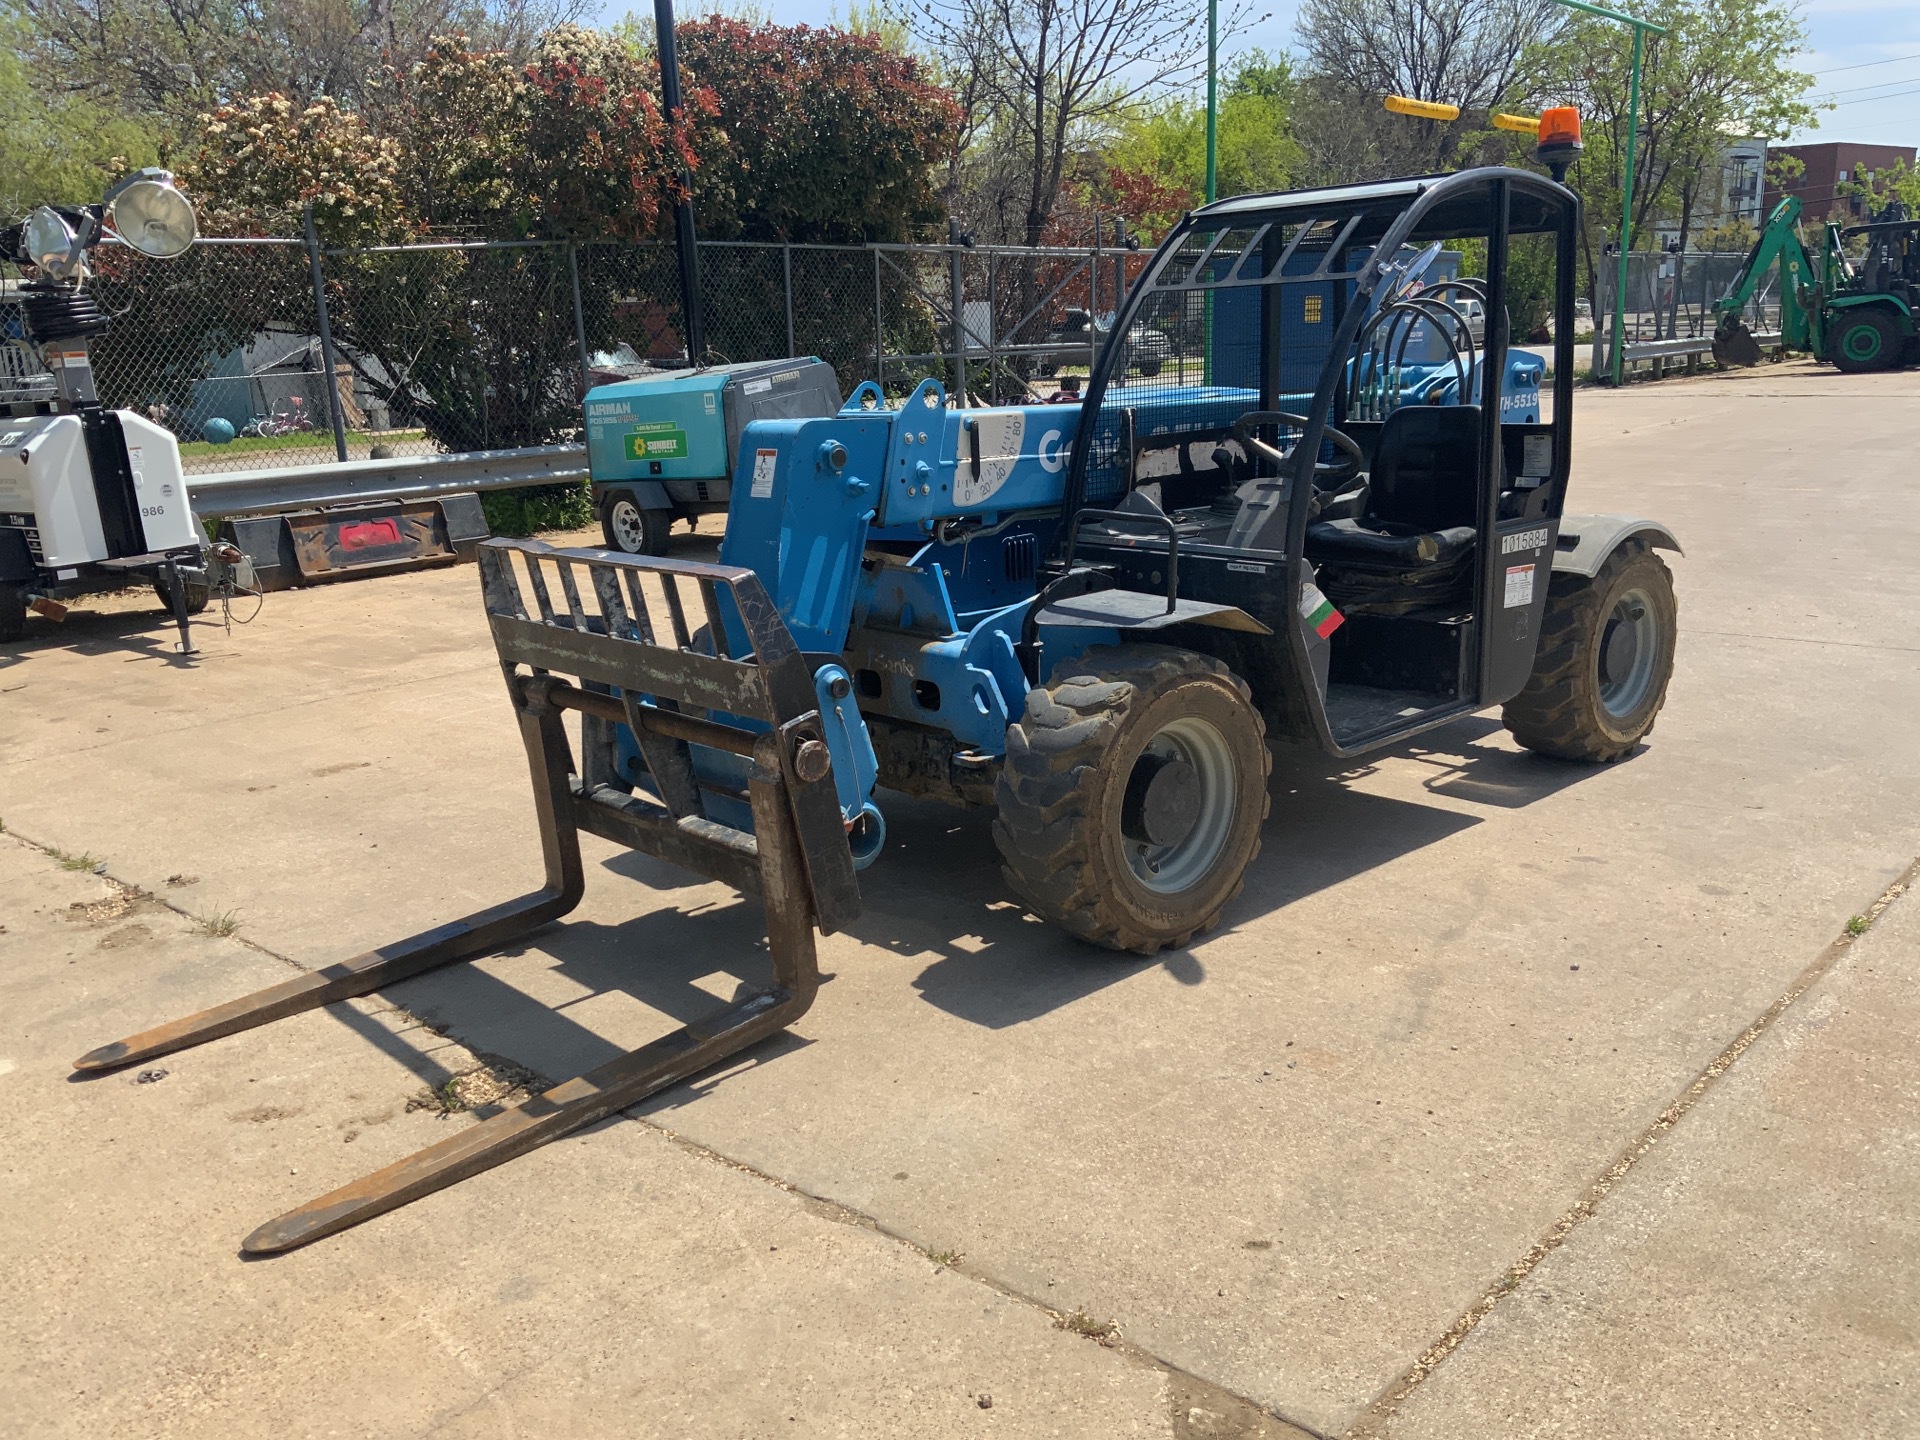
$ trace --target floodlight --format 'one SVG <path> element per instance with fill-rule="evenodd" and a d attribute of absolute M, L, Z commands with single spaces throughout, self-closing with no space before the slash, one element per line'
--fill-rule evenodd
<path fill-rule="evenodd" d="M 197 236 L 197 223 L 192 205 L 173 184 L 172 176 L 164 170 L 146 169 L 108 193 L 106 212 L 119 236 L 140 253 L 156 259 L 170 259 L 185 253 Z"/>
<path fill-rule="evenodd" d="M 75 234 L 68 222 L 51 207 L 41 205 L 29 215 L 22 228 L 22 249 L 35 266 L 51 274 L 61 274 L 74 243 Z"/>

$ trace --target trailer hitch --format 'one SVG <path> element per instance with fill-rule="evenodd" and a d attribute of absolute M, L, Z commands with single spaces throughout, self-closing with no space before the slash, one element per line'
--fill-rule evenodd
<path fill-rule="evenodd" d="M 634 1104 L 794 1023 L 810 1007 L 819 983 L 813 931 L 831 934 L 859 915 L 859 894 L 812 675 L 757 576 L 748 569 L 492 539 L 477 555 L 488 617 L 527 753 L 546 871 L 544 885 L 528 894 L 235 1001 L 96 1049 L 73 1064 L 82 1073 L 121 1068 L 396 983 L 441 966 L 473 959 L 572 911 L 582 896 L 581 829 L 763 898 L 773 983 L 693 1023 L 269 1222 L 244 1239 L 243 1252 L 269 1255 L 298 1247 L 420 1198 Z M 751 829 L 708 816 L 713 781 L 695 761 L 698 751 L 743 759 L 745 809 Z M 612 753 L 618 725 L 629 727 L 645 760 L 653 794 L 633 794 L 616 776 Z M 581 714 L 581 760 L 577 766 L 562 719 L 568 710 Z M 691 634 L 684 586 L 698 599 L 705 625 Z M 656 594 L 668 624 L 657 628 Z"/>

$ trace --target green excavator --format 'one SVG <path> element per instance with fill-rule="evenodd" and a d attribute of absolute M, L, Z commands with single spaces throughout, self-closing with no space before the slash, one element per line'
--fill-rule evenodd
<path fill-rule="evenodd" d="M 1711 353 L 1721 365 L 1757 365 L 1763 351 L 1741 315 L 1763 280 L 1778 266 L 1781 277 L 1781 348 L 1805 351 L 1850 373 L 1876 371 L 1920 361 L 1920 340 L 1914 315 L 1920 308 L 1920 220 L 1895 220 L 1845 227 L 1828 221 L 1817 258 L 1800 236 L 1801 203 L 1789 194 L 1774 207 L 1730 291 L 1714 305 L 1720 316 Z"/>

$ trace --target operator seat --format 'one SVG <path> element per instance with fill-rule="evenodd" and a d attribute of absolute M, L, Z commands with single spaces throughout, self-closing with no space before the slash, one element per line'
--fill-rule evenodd
<path fill-rule="evenodd" d="M 1314 521 L 1306 531 L 1305 556 L 1321 569 L 1317 583 L 1335 604 L 1348 613 L 1391 615 L 1468 600 L 1471 590 L 1480 486 L 1481 407 L 1477 405 L 1407 405 L 1393 411 L 1384 421 L 1372 463 L 1366 505 L 1357 518 Z"/>

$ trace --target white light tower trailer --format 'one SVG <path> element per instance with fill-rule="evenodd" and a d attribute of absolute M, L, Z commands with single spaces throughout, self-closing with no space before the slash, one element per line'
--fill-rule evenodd
<path fill-rule="evenodd" d="M 20 292 L 27 340 L 37 348 L 54 382 L 52 398 L 0 403 L 0 644 L 23 639 L 29 610 L 59 620 L 72 597 L 124 588 L 136 579 L 150 579 L 180 625 L 182 653 L 192 653 L 188 616 L 204 608 L 210 595 L 204 536 L 191 508 L 176 439 L 167 429 L 129 411 L 104 409 L 95 390 L 87 344 L 108 322 L 86 291 L 87 254 L 111 226 L 121 239 L 143 254 L 164 259 L 184 253 L 195 237 L 194 211 L 163 170 L 146 170 L 112 187 L 98 206 L 38 208 L 16 232 L 0 237 L 5 256 L 38 273 Z"/>

